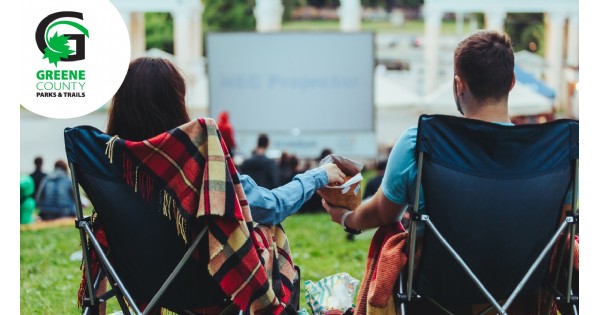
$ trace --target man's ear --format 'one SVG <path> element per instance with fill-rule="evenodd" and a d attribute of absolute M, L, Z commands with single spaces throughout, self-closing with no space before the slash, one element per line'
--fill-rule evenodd
<path fill-rule="evenodd" d="M 466 88 L 465 83 L 458 75 L 455 75 L 454 77 L 454 81 L 455 87 L 457 94 L 457 96 L 462 96 L 464 93 Z"/>
<path fill-rule="evenodd" d="M 513 73 L 512 80 L 510 90 L 508 91 L 511 91 L 513 89 L 516 82 L 516 76 L 514 72 Z"/>

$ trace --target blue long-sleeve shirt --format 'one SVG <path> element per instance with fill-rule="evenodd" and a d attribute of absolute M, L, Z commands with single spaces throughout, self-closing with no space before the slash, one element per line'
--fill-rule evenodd
<path fill-rule="evenodd" d="M 311 198 L 316 190 L 326 186 L 328 182 L 327 174 L 325 170 L 320 168 L 315 168 L 295 176 L 292 181 L 284 185 L 270 190 L 257 185 L 255 181 L 248 175 L 241 174 L 240 179 L 249 204 L 254 222 L 267 225 L 274 225 L 280 223 L 287 217 L 297 212 L 305 202 Z"/>

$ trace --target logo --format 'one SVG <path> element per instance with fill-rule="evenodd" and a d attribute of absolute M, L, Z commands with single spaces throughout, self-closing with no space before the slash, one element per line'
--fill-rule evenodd
<path fill-rule="evenodd" d="M 61 0 L 57 1 L 39 0 L 29 0 L 23 8 L 19 25 L 15 29 L 23 39 L 20 49 L 21 66 L 17 75 L 20 81 L 20 104 L 28 110 L 42 116 L 53 118 L 71 118 L 83 116 L 108 105 L 126 75 L 131 56 L 129 32 L 121 14 L 111 2 L 106 0 Z"/>
<path fill-rule="evenodd" d="M 64 61 L 68 62 L 81 60 L 85 60 L 85 37 L 89 38 L 89 32 L 84 26 L 76 22 L 69 20 L 63 18 L 70 18 L 83 20 L 83 14 L 79 12 L 69 11 L 61 11 L 49 15 L 38 24 L 35 34 L 35 38 L 38 48 L 43 54 L 43 59 L 48 59 L 49 63 L 53 64 L 57 67 L 59 61 Z M 58 29 L 62 26 L 68 26 L 73 29 L 78 30 L 80 33 L 59 34 Z M 75 50 L 72 50 L 69 41 L 75 41 Z"/>

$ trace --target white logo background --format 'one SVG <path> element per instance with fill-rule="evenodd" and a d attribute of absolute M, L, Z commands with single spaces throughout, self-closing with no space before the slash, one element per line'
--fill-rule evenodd
<path fill-rule="evenodd" d="M 126 74 L 130 60 L 130 44 L 128 30 L 120 14 L 114 6 L 107 0 L 82 1 L 72 0 L 47 1 L 36 0 L 26 2 L 24 11 L 28 13 L 21 16 L 21 32 L 22 46 L 20 50 L 22 60 L 20 73 L 19 92 L 21 105 L 34 113 L 51 118 L 71 118 L 83 116 L 100 108 L 108 102 L 119 88 Z M 45 17 L 58 11 L 75 11 L 83 14 L 83 20 L 68 18 L 61 18 L 79 23 L 89 31 L 89 38 L 85 38 L 85 59 L 71 62 L 60 61 L 57 65 L 51 64 L 37 46 L 35 36 L 37 26 Z M 78 89 L 66 92 L 85 92 L 85 97 L 37 97 L 36 92 L 65 92 L 56 90 L 50 91 L 38 90 L 37 85 L 40 81 L 47 82 L 64 82 L 60 80 L 39 80 L 35 74 L 40 70 L 85 70 L 85 85 L 83 91 L 76 85 Z M 82 33 L 71 26 L 62 25 L 51 28 L 49 38 L 57 31 L 59 36 L 63 34 L 77 34 Z M 75 50 L 75 41 L 69 41 L 71 50 Z M 66 82 L 83 82 L 75 80 L 66 80 Z"/>

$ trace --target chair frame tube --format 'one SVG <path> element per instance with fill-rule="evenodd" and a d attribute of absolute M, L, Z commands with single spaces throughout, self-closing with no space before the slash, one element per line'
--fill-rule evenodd
<path fill-rule="evenodd" d="M 409 255 L 408 268 L 407 293 L 407 297 L 408 301 L 411 301 L 412 295 L 412 290 L 414 271 L 414 257 L 416 241 L 416 237 L 417 221 L 413 220 L 412 216 L 418 213 L 419 209 L 419 203 L 422 174 L 423 152 L 419 152 L 418 161 L 417 179 L 416 186 L 415 198 L 413 201 L 413 212 L 411 215 L 411 222 L 409 234 L 410 240 Z"/>
<path fill-rule="evenodd" d="M 143 315 L 150 313 L 152 309 L 155 305 L 179 272 L 183 267 L 186 262 L 196 248 L 200 241 L 206 233 L 208 229 L 208 226 L 205 226 L 203 230 L 197 236 L 175 268 L 152 299 L 144 310 Z"/>
<path fill-rule="evenodd" d="M 87 243 L 85 230 L 84 232 L 78 225 L 79 231 L 82 247 L 84 248 L 83 253 L 83 262 L 85 267 L 88 272 L 86 272 L 86 281 L 88 289 L 89 295 L 89 300 L 91 305 L 95 305 L 97 302 L 94 293 L 93 288 L 93 284 L 90 272 L 89 273 L 90 267 L 91 257 L 89 251 L 84 249 Z M 73 196 L 75 200 L 76 214 L 77 222 L 84 222 L 83 212 L 81 206 L 81 200 L 79 190 L 79 186 L 76 175 L 76 170 L 73 163 L 69 162 L 69 167 L 71 171 L 71 176 L 72 188 Z"/>
<path fill-rule="evenodd" d="M 423 219 L 434 234 L 442 243 L 449 251 L 455 259 L 466 272 L 469 276 L 476 284 L 488 299 L 501 314 L 506 314 L 506 311 L 500 306 L 496 300 L 480 281 L 477 277 L 460 256 L 446 240 L 437 229 L 431 220 L 429 220 L 428 216 L 423 215 Z"/>
<path fill-rule="evenodd" d="M 574 256 L 575 234 L 578 223 L 575 219 L 571 224 L 569 259 L 569 263 L 567 285 L 566 291 L 567 293 L 566 300 L 567 304 L 571 302 L 571 297 L 572 293 L 571 291 L 573 272 Z M 578 179 L 579 163 L 578 159 L 574 161 L 575 173 L 573 183 L 572 203 L 573 215 L 576 218 L 578 218 L 578 206 L 577 202 L 578 190 Z"/>
<path fill-rule="evenodd" d="M 90 252 L 85 247 L 87 243 L 86 234 L 88 235 L 89 240 L 96 251 L 108 275 L 116 285 L 121 294 L 127 301 L 135 313 L 145 315 L 150 313 L 152 309 L 186 263 L 208 230 L 208 225 L 197 236 L 175 268 L 149 303 L 143 312 L 141 312 L 123 283 L 110 263 L 100 244 L 94 235 L 91 227 L 91 223 L 83 217 L 83 212 L 81 208 L 81 201 L 79 191 L 79 185 L 76 174 L 76 169 L 71 161 L 68 166 L 71 170 L 72 187 L 76 206 L 76 226 L 80 232 L 81 243 L 83 247 L 83 258 L 86 271 L 86 277 L 89 295 L 90 305 L 95 306 L 100 301 L 95 297 L 94 284 L 91 279 L 90 266 L 91 259 Z M 128 312 L 130 311 L 124 308 L 124 311 Z"/>
<path fill-rule="evenodd" d="M 131 296 L 114 269 L 110 263 L 101 246 L 97 240 L 93 235 L 93 233 L 88 222 L 83 222 L 83 228 L 90 236 L 90 240 L 96 251 L 102 263 L 106 269 L 106 272 L 112 276 L 114 281 L 137 315 L 141 313 Z"/>
<path fill-rule="evenodd" d="M 400 272 L 399 279 L 399 293 L 402 294 L 404 293 L 403 284 L 403 276 L 402 272 Z M 400 313 L 401 315 L 405 315 L 406 313 L 405 307 L 404 303 L 400 303 Z"/>
<path fill-rule="evenodd" d="M 426 222 L 427 226 L 432 230 L 434 234 L 450 252 L 456 260 L 467 273 L 480 289 L 499 313 L 505 315 L 508 308 L 518 294 L 524 287 L 529 278 L 541 263 L 544 257 L 549 251 L 564 230 L 570 232 L 569 268 L 568 273 L 566 302 L 570 303 L 572 292 L 571 287 L 572 281 L 574 254 L 574 237 L 577 227 L 578 207 L 576 203 L 578 194 L 578 179 L 579 161 L 575 159 L 575 174 L 573 182 L 573 215 L 568 217 L 563 221 L 522 279 L 502 306 L 501 307 L 497 301 L 485 287 L 458 254 L 439 232 L 427 215 L 423 215 L 421 220 Z M 417 221 L 412 218 L 409 232 L 410 243 L 408 265 L 407 300 L 410 301 L 412 296 L 412 289 L 414 273 L 414 258 L 416 239 L 416 231 Z M 419 152 L 415 198 L 413 208 L 413 215 L 418 214 L 419 206 L 419 199 L 422 175 L 423 152 Z M 402 275 L 400 278 L 400 293 L 402 293 Z M 404 303 L 402 303 L 402 314 L 404 314 Z M 575 306 L 573 305 L 574 312 L 577 312 Z"/>
<path fill-rule="evenodd" d="M 527 281 L 541 262 L 546 254 L 548 253 L 560 235 L 566 227 L 568 223 L 573 220 L 572 217 L 567 217 L 561 224 L 551 239 L 529 269 L 528 271 L 514 290 L 510 297 L 506 301 L 502 308 L 502 311 L 506 311 L 517 295 L 522 289 Z"/>

